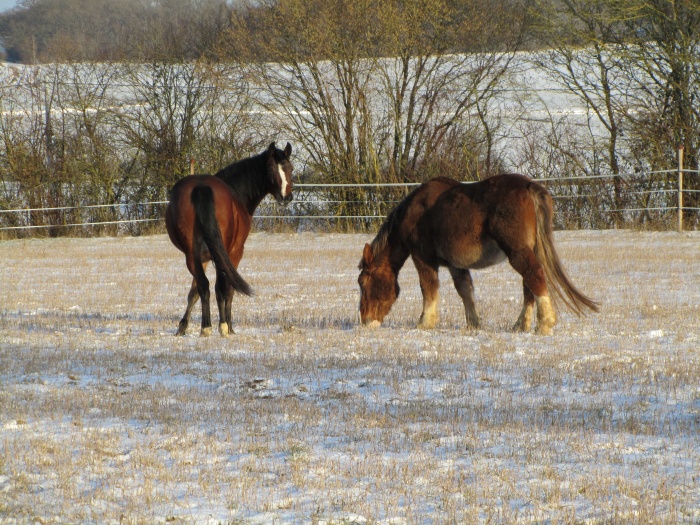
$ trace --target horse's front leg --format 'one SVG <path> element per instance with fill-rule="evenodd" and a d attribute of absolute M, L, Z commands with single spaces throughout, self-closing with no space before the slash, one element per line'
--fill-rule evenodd
<path fill-rule="evenodd" d="M 431 329 L 436 326 L 438 319 L 438 313 L 437 309 L 439 297 L 439 288 L 438 267 L 431 265 L 419 258 L 412 256 L 413 261 L 417 270 L 419 277 L 421 290 L 423 297 L 423 309 L 417 327 L 420 329 Z"/>
<path fill-rule="evenodd" d="M 474 287 L 471 275 L 468 269 L 448 267 L 457 291 L 464 304 L 466 321 L 468 328 L 479 328 L 479 319 L 476 311 L 473 293 Z"/>
<path fill-rule="evenodd" d="M 226 281 L 226 287 L 222 291 L 222 301 L 219 305 L 220 316 L 220 331 L 222 336 L 234 333 L 232 322 L 232 305 L 235 289 Z M 229 254 L 229 257 L 233 266 L 237 269 L 242 258 L 243 252 L 242 246 L 237 246 L 235 244 Z M 217 277 L 217 282 L 219 282 L 219 277 Z M 225 279 L 223 275 L 220 278 Z"/>
<path fill-rule="evenodd" d="M 234 332 L 232 324 L 232 304 L 234 293 L 234 289 L 230 286 L 228 292 L 225 298 L 225 321 L 227 325 L 229 334 L 233 334 Z"/>

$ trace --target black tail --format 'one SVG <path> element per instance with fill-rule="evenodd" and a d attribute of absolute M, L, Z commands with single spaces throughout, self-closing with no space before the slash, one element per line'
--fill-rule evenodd
<path fill-rule="evenodd" d="M 252 288 L 238 273 L 234 267 L 224 246 L 214 211 L 213 191 L 210 187 L 200 183 L 192 189 L 191 199 L 195 212 L 195 218 L 198 228 L 209 251 L 211 258 L 218 270 L 222 272 L 234 290 L 249 296 L 253 294 Z"/>

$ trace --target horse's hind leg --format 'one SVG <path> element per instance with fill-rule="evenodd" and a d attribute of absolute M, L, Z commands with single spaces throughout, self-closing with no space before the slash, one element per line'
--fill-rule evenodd
<path fill-rule="evenodd" d="M 193 278 L 187 299 L 187 306 L 184 314 L 179 324 L 176 334 L 178 336 L 184 336 L 187 330 L 191 313 L 197 301 L 200 297 L 199 290 L 197 284 L 197 279 Z M 194 260 L 187 259 L 187 266 L 194 275 Z M 205 272 L 208 263 L 201 263 L 202 268 L 202 272 Z M 207 293 L 208 291 L 208 283 L 207 285 Z"/>
<path fill-rule="evenodd" d="M 193 288 L 195 288 L 201 300 L 202 313 L 201 330 L 201 336 L 207 336 L 211 335 L 211 324 L 210 301 L 209 281 L 205 272 L 206 263 L 202 262 L 197 245 L 193 257 L 187 259 L 188 268 L 194 277 Z M 185 314 L 187 318 L 196 299 L 191 302 L 188 299 L 188 309 Z M 183 321 L 186 319 L 183 316 Z"/>
<path fill-rule="evenodd" d="M 506 251 L 511 265 L 522 276 L 524 287 L 528 289 L 532 295 L 525 293 L 525 305 L 521 316 L 523 320 L 521 327 L 525 327 L 525 321 L 527 314 L 528 304 L 533 296 L 537 306 L 537 318 L 538 322 L 537 333 L 543 335 L 549 335 L 556 322 L 556 316 L 552 307 L 542 266 L 537 259 L 532 249 L 525 247 L 519 249 Z"/>
<path fill-rule="evenodd" d="M 438 315 L 437 308 L 439 296 L 439 287 L 438 268 L 431 265 L 416 257 L 412 257 L 419 276 L 420 285 L 423 297 L 423 309 L 417 327 L 420 329 L 430 329 L 434 328 L 438 320 Z"/>
<path fill-rule="evenodd" d="M 468 328 L 479 328 L 479 319 L 476 311 L 473 293 L 473 282 L 470 273 L 468 269 L 455 268 L 450 266 L 449 269 L 451 275 L 456 289 L 463 302 L 465 310 L 466 321 Z"/>
<path fill-rule="evenodd" d="M 549 295 L 536 296 L 538 325 L 537 328 L 537 333 L 543 335 L 547 335 L 551 334 L 553 326 L 556 324 L 556 317 Z"/>
<path fill-rule="evenodd" d="M 216 284 L 215 286 L 216 296 L 220 319 L 219 330 L 222 337 L 226 337 L 233 332 L 231 320 L 231 309 L 233 293 L 234 291 L 226 279 L 225 275 L 217 270 Z"/>
<path fill-rule="evenodd" d="M 197 284 L 195 279 L 193 279 L 192 284 L 190 290 L 188 294 L 187 305 L 185 312 L 180 322 L 177 330 L 176 335 L 181 336 L 185 335 L 187 330 L 191 313 L 196 303 L 199 298 L 199 293 L 197 288 Z"/>
<path fill-rule="evenodd" d="M 524 303 L 520 315 L 512 329 L 515 331 L 529 332 L 532 325 L 534 306 L 535 308 L 535 296 L 528 286 L 523 285 Z"/>

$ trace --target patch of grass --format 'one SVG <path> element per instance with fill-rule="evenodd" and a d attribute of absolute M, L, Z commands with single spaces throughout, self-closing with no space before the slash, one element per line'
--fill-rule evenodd
<path fill-rule="evenodd" d="M 357 327 L 357 262 L 368 236 L 353 234 L 253 234 L 239 270 L 256 290 L 256 297 L 234 297 L 234 336 L 199 338 L 199 308 L 195 310 L 189 335 L 173 337 L 191 281 L 183 260 L 165 237 L 27 240 L 2 243 L 0 318 L 0 513 L 21 521 L 223 523 L 297 522 L 328 523 L 514 523 L 692 523 L 700 514 L 700 406 L 699 310 L 700 266 L 697 234 L 618 232 L 557 232 L 557 247 L 569 274 L 582 291 L 603 302 L 601 314 L 580 318 L 561 309 L 555 333 L 547 338 L 510 332 L 522 301 L 520 277 L 506 265 L 474 272 L 477 306 L 484 326 L 479 330 L 465 330 L 463 308 L 443 270 L 439 324 L 433 332 L 415 330 L 422 302 L 415 270 L 408 264 L 399 277 L 403 293 L 380 330 Z"/>

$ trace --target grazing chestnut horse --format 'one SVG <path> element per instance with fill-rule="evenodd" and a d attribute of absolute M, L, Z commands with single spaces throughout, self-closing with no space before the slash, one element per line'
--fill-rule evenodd
<path fill-rule="evenodd" d="M 191 312 L 198 298 L 202 300 L 201 336 L 211 335 L 211 326 L 209 282 L 204 272 L 208 262 L 213 261 L 216 268 L 216 282 L 215 289 L 220 318 L 220 333 L 224 337 L 233 332 L 231 318 L 232 299 L 234 291 L 248 295 L 252 295 L 252 289 L 238 273 L 237 268 L 243 254 L 244 244 L 250 231 L 254 211 L 265 196 L 271 193 L 279 203 L 291 201 L 292 195 L 292 166 L 289 160 L 291 153 L 291 144 L 287 144 L 284 150 L 278 149 L 273 142 L 263 153 L 232 164 L 213 175 L 191 175 L 179 180 L 172 188 L 165 218 L 168 234 L 174 245 L 185 254 L 187 267 L 193 277 L 185 313 L 179 324 L 177 335 L 184 335 L 187 329 Z"/>
<path fill-rule="evenodd" d="M 502 174 L 475 183 L 463 184 L 446 177 L 435 178 L 421 185 L 406 197 L 389 215 L 371 244 L 365 244 L 358 280 L 361 292 L 360 317 L 364 325 L 379 326 L 399 295 L 398 274 L 410 254 L 418 272 L 423 299 L 423 308 L 418 328 L 432 329 L 437 323 L 438 267 L 448 267 L 456 289 L 464 304 L 467 325 L 476 328 L 479 324 L 473 297 L 473 283 L 469 270 L 488 267 L 506 259 L 523 278 L 524 306 L 513 329 L 527 332 L 531 328 L 534 305 L 537 305 L 537 334 L 550 334 L 556 318 L 550 299 L 551 291 L 576 313 L 581 314 L 584 308 L 597 311 L 598 305 L 575 288 L 568 278 L 554 249 L 552 230 L 553 209 L 551 195 L 543 186 L 525 176 L 514 174 Z"/>

